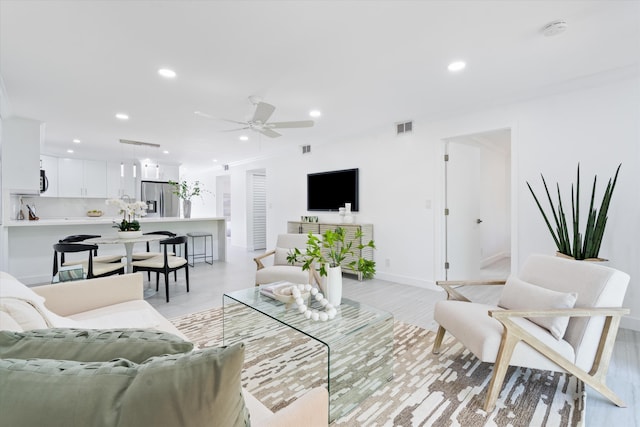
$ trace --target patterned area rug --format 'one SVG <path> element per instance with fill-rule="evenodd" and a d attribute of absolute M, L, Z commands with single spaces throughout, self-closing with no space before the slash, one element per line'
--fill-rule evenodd
<path fill-rule="evenodd" d="M 582 382 L 569 374 L 510 367 L 495 410 L 488 414 L 482 410 L 487 388 L 492 372 L 492 365 L 480 362 L 451 336 L 447 334 L 440 355 L 430 354 L 435 334 L 419 327 L 395 321 L 394 330 L 394 377 L 349 413 L 334 421 L 331 426 L 578 426 L 584 425 L 586 392 Z M 287 327 L 271 328 L 271 336 L 255 342 L 249 338 L 242 381 L 243 386 L 268 407 L 275 411 L 286 406 L 313 387 L 326 384 L 326 372 L 323 348 L 310 339 L 293 332 Z M 201 348 L 222 345 L 222 308 L 217 308 L 172 319 L 175 326 Z M 260 349 L 251 353 L 251 347 Z"/>

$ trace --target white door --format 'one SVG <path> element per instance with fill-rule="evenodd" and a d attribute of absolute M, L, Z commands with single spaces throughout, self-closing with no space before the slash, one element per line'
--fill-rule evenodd
<path fill-rule="evenodd" d="M 447 141 L 447 148 L 448 159 L 445 166 L 446 176 L 446 192 L 445 221 L 446 231 L 445 270 L 447 280 L 461 280 L 478 278 L 480 271 L 480 229 L 481 225 L 480 210 L 480 151 L 478 147 L 470 144 Z"/>
<path fill-rule="evenodd" d="M 510 186 L 511 166 L 511 129 L 498 129 L 477 134 L 450 138 L 445 143 L 448 160 L 445 164 L 445 206 L 450 214 L 445 215 L 445 277 L 450 280 L 489 279 L 505 279 L 510 272 L 511 242 Z"/>

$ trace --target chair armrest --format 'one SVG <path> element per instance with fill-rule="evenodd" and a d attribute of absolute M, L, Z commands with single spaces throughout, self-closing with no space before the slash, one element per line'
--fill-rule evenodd
<path fill-rule="evenodd" d="M 489 280 L 487 281 L 436 281 L 437 285 L 442 287 L 447 293 L 447 299 L 449 300 L 464 301 L 469 302 L 471 301 L 452 287 L 468 286 L 491 285 L 504 285 L 506 282 L 506 280 Z"/>
<path fill-rule="evenodd" d="M 328 391 L 323 387 L 318 387 L 311 390 L 284 408 L 275 413 L 264 425 L 266 427 L 297 427 L 301 426 L 310 427 L 324 427 L 328 426 L 328 420 L 329 416 L 328 411 Z"/>
<path fill-rule="evenodd" d="M 261 255 L 253 259 L 256 264 L 257 264 L 257 270 L 262 270 L 260 269 L 266 268 L 265 267 L 261 261 L 263 259 L 269 256 L 275 255 L 275 249 L 268 251 Z"/>
<path fill-rule="evenodd" d="M 40 286 L 31 288 L 46 299 L 45 306 L 53 312 L 61 316 L 67 316 L 111 305 L 133 300 L 143 300 L 143 277 L 141 273 L 118 275 L 86 280 L 65 282 L 58 284 Z"/>
<path fill-rule="evenodd" d="M 513 317 L 557 317 L 561 316 L 578 317 L 612 316 L 619 317 L 630 313 L 630 310 L 626 308 L 574 308 L 572 309 L 558 309 L 536 310 L 491 310 L 488 312 L 489 316 L 498 320 Z"/>

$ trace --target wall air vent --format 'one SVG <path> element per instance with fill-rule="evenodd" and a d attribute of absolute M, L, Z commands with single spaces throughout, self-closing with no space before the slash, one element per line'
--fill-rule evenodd
<path fill-rule="evenodd" d="M 397 135 L 399 135 L 412 132 L 413 127 L 413 123 L 412 121 L 408 121 L 406 122 L 396 123 L 396 127 Z"/>
<path fill-rule="evenodd" d="M 228 164 L 224 164 L 223 167 L 225 171 L 228 171 L 229 170 L 229 166 Z"/>
<path fill-rule="evenodd" d="M 307 154 L 311 153 L 311 146 L 309 145 L 303 145 L 302 147 L 301 145 L 302 153 L 303 154 Z"/>

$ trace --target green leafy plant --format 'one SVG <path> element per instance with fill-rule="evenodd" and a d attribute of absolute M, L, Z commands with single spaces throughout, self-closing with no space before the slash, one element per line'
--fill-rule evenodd
<path fill-rule="evenodd" d="M 578 163 L 576 184 L 571 186 L 571 192 L 572 234 L 570 235 L 560 192 L 559 184 L 556 184 L 557 190 L 557 208 L 555 208 L 544 177 L 541 175 L 555 225 L 555 230 L 536 195 L 528 181 L 527 185 L 534 199 L 555 242 L 558 252 L 579 260 L 591 258 L 597 258 L 606 226 L 608 209 L 617 180 L 621 164 L 619 165 L 613 178 L 608 181 L 599 209 L 595 208 L 595 197 L 597 176 L 594 177 L 586 226 L 584 232 L 580 233 L 580 167 Z"/>
<path fill-rule="evenodd" d="M 173 186 L 172 193 L 177 195 L 180 199 L 187 200 L 191 200 L 192 197 L 201 195 L 202 192 L 206 191 L 201 188 L 202 184 L 198 179 L 191 184 L 190 184 L 185 180 L 178 182 L 169 180 L 168 183 Z"/>
<path fill-rule="evenodd" d="M 319 272 L 322 277 L 327 275 L 327 267 L 332 267 L 343 266 L 355 271 L 362 273 L 363 278 L 367 279 L 372 278 L 375 274 L 375 261 L 365 259 L 361 257 L 346 264 L 344 263 L 348 256 L 354 257 L 355 255 L 352 241 L 346 242 L 346 231 L 343 227 L 338 227 L 334 230 L 326 230 L 323 234 L 321 239 L 312 233 L 308 233 L 307 248 L 303 254 L 298 248 L 294 248 L 287 256 L 287 261 L 291 264 L 302 262 L 302 270 L 308 270 L 313 266 L 319 265 Z M 375 248 L 374 240 L 371 240 L 365 244 L 358 244 L 356 248 L 360 250 L 366 247 Z M 356 239 L 361 239 L 363 235 L 361 230 L 357 229 L 355 236 Z"/>

